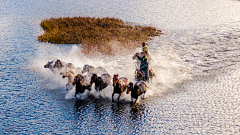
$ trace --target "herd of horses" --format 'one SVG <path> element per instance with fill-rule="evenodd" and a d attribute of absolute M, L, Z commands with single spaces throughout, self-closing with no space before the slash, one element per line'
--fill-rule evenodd
<path fill-rule="evenodd" d="M 76 67 L 71 63 L 66 63 L 59 60 L 54 60 L 50 62 L 48 62 L 45 66 L 44 64 L 44 68 L 48 68 L 54 73 L 60 72 L 60 74 L 63 78 L 68 77 L 68 83 L 66 84 L 66 88 L 68 91 L 68 86 L 75 86 L 75 96 L 76 100 L 79 93 L 84 93 L 86 89 L 87 90 L 91 92 L 92 84 L 95 84 L 95 90 L 97 91 L 101 91 L 107 87 L 111 84 L 111 77 L 103 67 L 94 67 L 90 65 L 84 65 L 84 68 Z M 118 102 L 119 102 L 121 94 L 126 91 L 127 94 L 131 92 L 131 95 L 132 101 L 134 97 L 136 103 L 139 96 L 142 95 L 144 96 L 146 92 L 147 87 L 148 88 L 146 84 L 143 80 L 143 76 L 140 70 L 136 69 L 135 75 L 135 79 L 138 81 L 135 83 L 130 82 L 128 78 L 124 77 L 119 77 L 119 75 L 118 74 L 114 74 L 112 80 L 113 89 L 112 98 L 112 102 L 114 102 L 114 94 L 118 94 Z M 151 68 L 149 71 L 149 78 L 151 79 L 154 77 L 156 77 Z M 135 55 L 133 58 L 134 59 Z"/>

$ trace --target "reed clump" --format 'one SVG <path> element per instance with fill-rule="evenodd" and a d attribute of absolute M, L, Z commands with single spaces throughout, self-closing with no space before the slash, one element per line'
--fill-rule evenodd
<path fill-rule="evenodd" d="M 47 42 L 61 44 L 81 44 L 83 47 L 82 51 L 87 54 L 93 53 L 93 50 L 104 54 L 115 55 L 112 53 L 117 51 L 113 51 L 115 47 L 108 44 L 113 41 L 117 41 L 119 45 L 123 48 L 129 48 L 133 49 L 140 45 L 140 42 L 149 40 L 151 37 L 160 35 L 161 31 L 151 27 L 134 26 L 126 25 L 122 20 L 113 18 L 105 18 L 99 19 L 101 18 L 79 17 L 68 17 L 64 18 L 53 18 L 44 20 L 41 22 L 41 26 L 45 32 L 44 34 L 38 37 L 38 41 Z"/>

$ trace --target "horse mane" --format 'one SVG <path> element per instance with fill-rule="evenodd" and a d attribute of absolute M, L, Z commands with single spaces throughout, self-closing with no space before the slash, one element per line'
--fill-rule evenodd
<path fill-rule="evenodd" d="M 116 83 L 116 86 L 115 87 L 121 88 L 120 82 L 119 78 Z"/>

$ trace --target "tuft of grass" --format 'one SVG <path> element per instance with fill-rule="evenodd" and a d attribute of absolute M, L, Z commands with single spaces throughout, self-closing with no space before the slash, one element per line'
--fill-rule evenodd
<path fill-rule="evenodd" d="M 83 51 L 86 55 L 92 53 L 92 50 L 97 51 L 104 54 L 110 55 L 114 55 L 112 51 L 112 47 L 110 47 L 108 43 L 111 41 L 117 41 L 121 43 L 120 45 L 126 48 L 130 48 L 134 49 L 139 45 L 135 45 L 137 44 L 141 45 L 140 42 L 149 40 L 152 37 L 161 35 L 161 31 L 151 27 L 134 26 L 126 25 L 122 20 L 113 18 L 105 18 L 99 19 L 101 18 L 79 17 L 67 17 L 65 18 L 53 18 L 44 20 L 41 22 L 41 26 L 45 32 L 44 34 L 38 37 L 38 40 L 42 42 L 47 42 L 59 44 L 81 44 L 83 47 Z"/>

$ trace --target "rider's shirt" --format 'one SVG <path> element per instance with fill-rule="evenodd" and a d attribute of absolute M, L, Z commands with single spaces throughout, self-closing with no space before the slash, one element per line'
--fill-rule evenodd
<path fill-rule="evenodd" d="M 144 57 L 137 56 L 138 58 L 141 62 L 140 66 L 140 70 L 145 69 L 149 68 L 148 67 L 148 64 L 147 55 L 142 56 Z"/>

